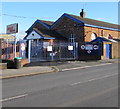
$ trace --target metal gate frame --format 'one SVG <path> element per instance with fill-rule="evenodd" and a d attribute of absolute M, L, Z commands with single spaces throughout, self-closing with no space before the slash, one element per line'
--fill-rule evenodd
<path fill-rule="evenodd" d="M 28 43 L 29 41 L 28 46 L 29 46 L 28 49 L 28 59 L 30 64 L 30 62 L 45 61 L 53 61 L 68 60 L 74 60 L 78 59 L 78 44 L 77 42 L 73 43 L 64 42 L 54 43 L 52 45 L 48 45 L 46 48 L 44 45 L 45 42 L 41 42 L 43 41 L 39 42 L 38 40 L 36 44 L 33 40 L 29 40 Z"/>

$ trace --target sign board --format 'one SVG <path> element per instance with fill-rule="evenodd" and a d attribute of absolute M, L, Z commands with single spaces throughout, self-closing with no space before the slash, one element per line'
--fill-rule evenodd
<path fill-rule="evenodd" d="M 85 45 L 81 45 L 81 49 L 84 50 L 85 49 Z"/>
<path fill-rule="evenodd" d="M 90 54 L 91 52 L 91 50 L 89 50 L 86 52 Z"/>
<path fill-rule="evenodd" d="M 89 45 L 84 45 L 86 46 L 85 49 L 88 50 L 93 50 L 93 45 L 87 44 Z"/>
<path fill-rule="evenodd" d="M 47 49 L 47 51 L 52 51 L 52 46 L 48 46 Z"/>
<path fill-rule="evenodd" d="M 94 50 L 95 50 L 99 49 L 98 45 L 94 45 Z"/>
<path fill-rule="evenodd" d="M 19 32 L 18 31 L 18 24 L 16 22 L 15 24 L 7 25 L 7 34 L 11 34 Z"/>
<path fill-rule="evenodd" d="M 55 56 L 55 53 L 50 53 L 50 56 Z"/>
<path fill-rule="evenodd" d="M 21 50 L 24 51 L 25 51 L 25 43 L 21 43 Z"/>
<path fill-rule="evenodd" d="M 95 51 L 99 49 L 99 47 L 96 43 L 95 45 L 93 44 L 84 44 L 79 47 L 83 50 L 86 50 L 89 55 L 94 49 Z"/>
<path fill-rule="evenodd" d="M 73 50 L 73 46 L 68 46 L 68 50 Z"/>

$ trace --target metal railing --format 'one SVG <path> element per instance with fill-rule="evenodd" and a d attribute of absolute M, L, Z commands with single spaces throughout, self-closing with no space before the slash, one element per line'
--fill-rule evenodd
<path fill-rule="evenodd" d="M 40 61 L 50 61 L 65 60 L 76 60 L 78 57 L 78 43 L 65 43 L 67 42 L 61 43 L 54 43 L 51 45 L 50 45 L 46 43 L 46 44 L 45 46 L 44 42 L 40 42 L 36 44 L 32 41 L 31 40 L 31 45 L 30 60 L 31 62 Z"/>

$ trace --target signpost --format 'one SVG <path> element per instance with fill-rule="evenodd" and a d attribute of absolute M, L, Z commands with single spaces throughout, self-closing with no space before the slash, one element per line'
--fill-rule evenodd
<path fill-rule="evenodd" d="M 6 33 L 9 34 L 15 34 L 15 44 L 14 53 L 14 57 L 16 57 L 16 42 L 17 44 L 16 39 L 16 33 L 18 33 L 18 23 L 14 23 L 14 24 L 7 25 L 7 28 Z"/>

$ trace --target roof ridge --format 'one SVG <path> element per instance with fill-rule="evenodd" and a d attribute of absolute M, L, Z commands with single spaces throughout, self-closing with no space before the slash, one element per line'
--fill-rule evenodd
<path fill-rule="evenodd" d="M 55 22 L 53 21 L 43 20 L 37 19 L 38 20 L 45 22 Z"/>
<path fill-rule="evenodd" d="M 78 17 L 84 20 L 85 19 L 91 20 L 99 22 L 102 22 L 114 25 L 119 26 L 120 26 L 120 25 L 112 23 L 111 23 L 104 21 L 94 19 L 90 18 L 83 18 L 79 16 L 72 14 L 64 13 L 71 16 L 73 16 Z"/>

